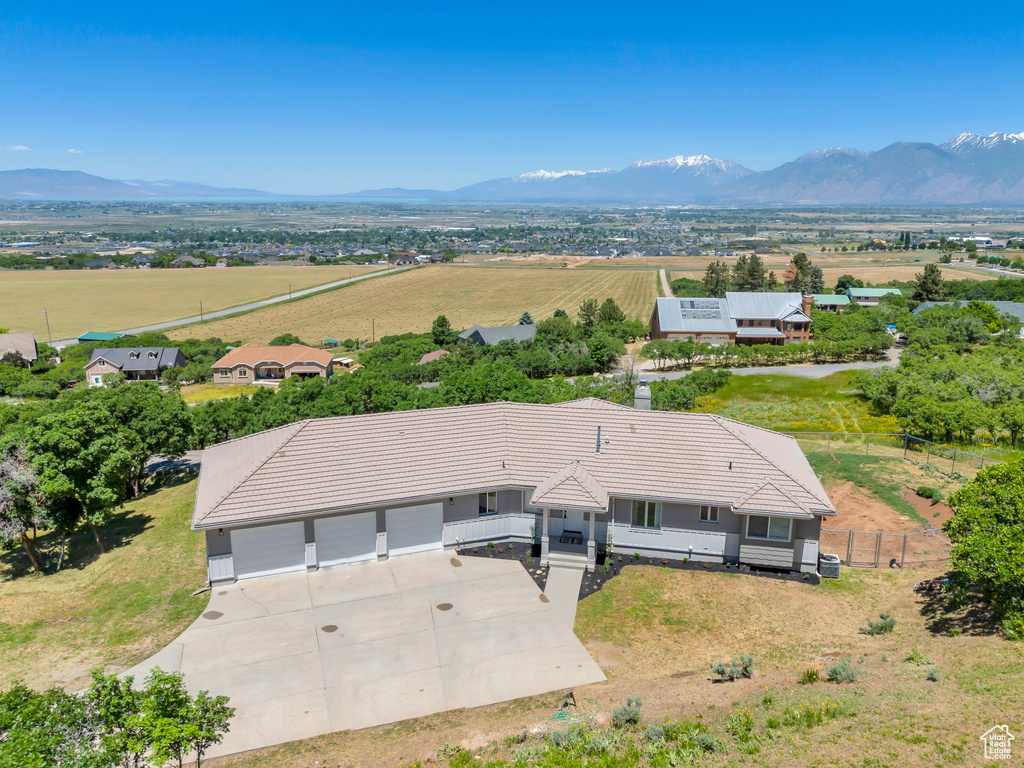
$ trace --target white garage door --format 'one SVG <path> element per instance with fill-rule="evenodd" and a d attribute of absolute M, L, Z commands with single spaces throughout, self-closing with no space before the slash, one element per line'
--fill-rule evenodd
<path fill-rule="evenodd" d="M 314 522 L 317 558 L 320 565 L 324 566 L 363 560 L 376 559 L 376 512 L 366 512 L 319 519 Z"/>
<path fill-rule="evenodd" d="M 231 545 L 236 578 L 244 578 L 305 569 L 305 544 L 304 525 L 301 521 L 288 523 L 245 529 L 239 529 L 231 531 Z"/>
<path fill-rule="evenodd" d="M 436 503 L 403 508 L 386 510 L 387 539 L 389 555 L 397 555 L 442 548 L 443 514 L 443 503 Z"/>

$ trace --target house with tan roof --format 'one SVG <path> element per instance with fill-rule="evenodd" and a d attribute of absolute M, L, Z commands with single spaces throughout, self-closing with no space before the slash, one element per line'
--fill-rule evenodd
<path fill-rule="evenodd" d="M 266 346 L 249 343 L 232 349 L 212 366 L 214 384 L 275 384 L 295 375 L 304 378 L 315 376 L 327 378 L 331 375 L 334 357 L 332 352 L 298 344 L 283 346 Z"/>
<path fill-rule="evenodd" d="M 558 404 L 495 403 L 305 420 L 212 446 L 204 452 L 191 528 L 206 534 L 210 581 L 215 582 L 385 558 L 421 551 L 512 540 L 535 544 L 542 563 L 594 569 L 599 550 L 682 560 L 744 563 L 752 566 L 810 573 L 817 570 L 819 533 L 823 521 L 837 512 L 794 438 L 711 414 L 653 411 L 620 406 L 593 398 Z"/>

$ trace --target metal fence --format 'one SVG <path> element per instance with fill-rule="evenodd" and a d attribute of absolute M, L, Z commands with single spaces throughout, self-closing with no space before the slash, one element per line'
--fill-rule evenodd
<path fill-rule="evenodd" d="M 836 554 L 845 565 L 853 567 L 906 567 L 947 562 L 950 556 L 951 545 L 949 540 L 939 527 L 908 533 L 894 533 L 829 529 L 821 528 L 819 540 L 819 550 L 824 553 Z"/>
<path fill-rule="evenodd" d="M 950 473 L 958 472 L 965 475 L 972 475 L 981 469 L 1001 462 L 1001 460 L 969 453 L 907 434 L 895 433 L 802 432 L 784 432 L 795 437 L 802 446 L 814 450 L 823 450 L 830 453 L 837 449 L 847 453 L 854 451 L 870 455 L 902 456 L 906 460 L 921 464 L 935 466 Z"/>

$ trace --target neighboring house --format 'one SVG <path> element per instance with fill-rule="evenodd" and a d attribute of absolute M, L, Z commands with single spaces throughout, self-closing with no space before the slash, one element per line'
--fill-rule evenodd
<path fill-rule="evenodd" d="M 727 292 L 724 298 L 658 298 L 650 322 L 653 339 L 692 339 L 699 343 L 714 345 L 733 344 L 745 345 L 770 343 L 782 345 L 810 341 L 810 313 L 812 297 L 794 293 L 755 293 Z"/>
<path fill-rule="evenodd" d="M 12 333 L 0 333 L 0 357 L 10 353 L 15 353 L 21 356 L 26 362 L 31 363 L 38 359 L 38 346 L 34 334 L 30 332 L 16 332 Z"/>
<path fill-rule="evenodd" d="M 204 260 L 190 255 L 180 255 L 169 263 L 173 267 L 205 267 L 206 263 Z"/>
<path fill-rule="evenodd" d="M 101 341 L 110 341 L 132 336 L 129 334 L 123 333 L 91 332 L 85 332 L 77 338 L 78 343 L 83 343 Z"/>
<path fill-rule="evenodd" d="M 518 342 L 528 341 L 534 338 L 536 334 L 536 324 L 531 324 L 493 327 L 484 327 L 475 325 L 461 333 L 459 338 L 479 345 L 494 345 L 507 340 Z"/>
<path fill-rule="evenodd" d="M 183 367 L 187 364 L 183 353 L 177 348 L 155 347 L 136 347 L 132 348 L 98 348 L 93 350 L 89 363 L 85 366 L 86 380 L 89 386 L 104 386 L 103 376 L 113 374 L 123 374 L 128 381 L 158 381 L 167 369 L 175 366 Z"/>
<path fill-rule="evenodd" d="M 263 382 L 279 382 L 292 376 L 307 378 L 313 376 L 328 378 L 332 372 L 333 352 L 297 344 L 282 346 L 265 346 L 249 343 L 233 349 L 212 365 L 214 384 L 247 384 Z"/>
<path fill-rule="evenodd" d="M 495 403 L 305 420 L 212 446 L 204 451 L 191 529 L 205 532 L 210 580 L 214 583 L 439 549 L 514 540 L 539 543 L 541 566 L 554 563 L 593 570 L 599 545 L 621 554 L 715 563 L 732 562 L 785 571 L 816 572 L 821 524 L 837 512 L 794 438 L 712 414 L 639 410 L 591 398 L 558 404 Z"/>
<path fill-rule="evenodd" d="M 135 254 L 132 259 L 132 264 L 133 264 L 139 267 L 146 267 L 150 266 L 153 260 L 153 257 L 147 255 L 139 254 Z"/>
<path fill-rule="evenodd" d="M 883 297 L 890 294 L 902 295 L 900 290 L 896 288 L 860 288 L 848 287 L 846 293 L 851 302 L 855 302 L 861 306 L 870 307 L 877 306 Z"/>
<path fill-rule="evenodd" d="M 737 258 L 741 255 L 740 252 L 736 251 L 732 249 L 725 248 L 723 249 L 715 249 L 714 254 L 716 258 Z"/>
<path fill-rule="evenodd" d="M 112 269 L 117 267 L 117 264 L 113 260 L 104 258 L 94 259 L 84 262 L 83 267 L 87 269 Z"/>
<path fill-rule="evenodd" d="M 389 257 L 388 262 L 392 265 L 396 265 L 415 264 L 418 254 L 415 252 L 396 252 Z"/>
<path fill-rule="evenodd" d="M 838 312 L 847 307 L 850 302 L 850 298 L 845 294 L 815 294 L 811 296 L 814 308 L 824 311 Z"/>
<path fill-rule="evenodd" d="M 418 362 L 417 365 L 422 365 L 436 361 L 449 354 L 447 350 L 442 349 L 424 354 Z"/>
<path fill-rule="evenodd" d="M 1015 318 L 1021 322 L 1021 328 L 1018 334 L 1024 339 L 1024 303 L 1020 303 L 1007 301 L 977 300 L 981 303 L 986 304 L 994 308 L 1000 315 L 1007 314 Z M 959 301 L 957 302 L 924 302 L 912 311 L 912 315 L 916 315 L 928 308 L 935 306 L 950 306 L 967 307 L 970 301 Z"/>

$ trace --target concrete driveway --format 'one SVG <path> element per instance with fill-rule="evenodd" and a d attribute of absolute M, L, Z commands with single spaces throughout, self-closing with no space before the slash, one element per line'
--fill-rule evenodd
<path fill-rule="evenodd" d="M 451 709 L 480 706 L 604 680 L 603 673 L 575 636 L 565 601 L 544 602 L 536 585 L 518 562 L 467 557 L 436 551 L 373 562 L 253 579 L 214 590 L 206 612 L 171 644 L 127 673 L 142 679 L 153 666 L 185 673 L 188 689 L 228 695 L 237 711 L 228 736 L 209 756 L 229 754 L 341 730 L 365 728 Z"/>

